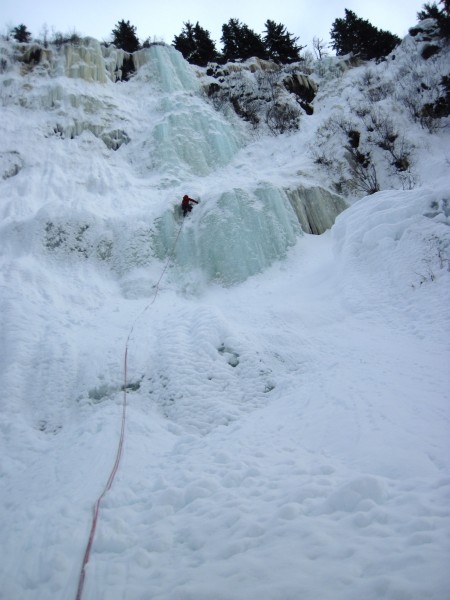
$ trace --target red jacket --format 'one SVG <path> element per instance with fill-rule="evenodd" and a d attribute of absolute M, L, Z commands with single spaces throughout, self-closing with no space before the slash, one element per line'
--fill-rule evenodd
<path fill-rule="evenodd" d="M 185 195 L 182 200 L 182 208 L 186 208 L 188 207 L 190 202 L 194 202 L 194 203 L 198 204 L 198 201 L 195 200 L 190 198 L 189 196 Z"/>

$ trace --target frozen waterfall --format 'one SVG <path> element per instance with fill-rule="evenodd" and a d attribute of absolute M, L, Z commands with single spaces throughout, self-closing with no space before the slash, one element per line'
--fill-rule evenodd
<path fill-rule="evenodd" d="M 253 191 L 238 189 L 227 190 L 206 206 L 196 208 L 197 212 L 188 217 L 175 248 L 174 257 L 175 271 L 178 277 L 185 283 L 191 272 L 199 270 L 207 281 L 214 281 L 226 286 L 242 282 L 250 276 L 262 271 L 274 261 L 284 257 L 289 247 L 293 245 L 301 231 L 300 225 L 285 193 L 271 185 L 265 185 Z M 160 258 L 165 258 L 172 250 L 180 223 L 172 212 L 167 212 L 157 223 L 157 231 L 153 240 L 156 254 Z"/>
<path fill-rule="evenodd" d="M 301 225 L 304 232 L 314 234 L 321 234 L 332 227 L 336 218 L 341 212 L 347 208 L 347 205 L 342 197 L 318 186 L 308 187 L 300 186 L 293 190 L 287 190 L 287 194 Z"/>
<path fill-rule="evenodd" d="M 233 125 L 219 112 L 206 102 L 197 78 L 192 68 L 173 47 L 161 45 L 154 45 L 135 54 L 135 62 L 139 67 L 137 80 L 149 82 L 158 92 L 158 99 L 154 108 L 156 120 L 151 137 L 150 146 L 153 156 L 152 164 L 153 168 L 175 174 L 184 173 L 183 177 L 207 175 L 215 169 L 225 165 L 234 157 L 244 142 L 243 131 Z"/>
<path fill-rule="evenodd" d="M 195 281 L 214 282 L 227 286 L 241 282 L 283 258 L 301 233 L 320 233 L 330 227 L 345 205 L 339 197 L 316 186 L 284 189 L 265 181 L 265 171 L 246 152 L 249 137 L 244 124 L 236 117 L 218 111 L 208 102 L 196 70 L 171 46 L 155 44 L 132 55 L 136 71 L 129 81 L 116 83 L 123 61 L 131 56 L 112 46 L 107 48 L 87 37 L 77 45 L 37 49 L 33 44 L 24 49 L 14 65 L 13 53 L 7 54 L 9 77 L 3 87 L 1 98 L 4 107 L 19 107 L 24 119 L 32 112 L 42 115 L 39 129 L 35 129 L 21 152 L 13 149 L 4 155 L 4 172 L 13 177 L 21 170 L 28 170 L 22 184 L 24 194 L 35 186 L 40 162 L 52 165 L 43 196 L 39 197 L 27 220 L 21 217 L 18 223 L 13 217 L 22 200 L 14 197 L 18 189 L 11 184 L 11 218 L 4 232 L 10 244 L 16 244 L 20 235 L 27 232 L 31 252 L 39 249 L 45 255 L 73 262 L 89 260 L 108 267 L 120 278 L 127 278 L 129 288 L 135 272 L 155 264 L 155 259 L 165 260 L 171 253 L 181 222 L 176 206 L 184 192 L 201 199 L 201 203 L 186 220 L 175 250 L 171 278 L 185 287 Z M 74 177 L 67 181 L 65 176 L 69 163 Z M 28 156 L 37 158 L 36 170 Z M 14 159 L 14 168 L 7 165 Z"/>

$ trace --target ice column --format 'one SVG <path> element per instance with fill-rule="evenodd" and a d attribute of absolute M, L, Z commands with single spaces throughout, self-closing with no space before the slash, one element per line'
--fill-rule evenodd
<path fill-rule="evenodd" d="M 184 60 L 181 54 L 171 47 L 160 45 L 156 45 L 136 55 L 135 60 L 139 65 L 145 64 L 145 75 L 160 91 L 158 104 L 155 110 L 161 115 L 153 130 L 153 148 L 152 157 L 153 167 L 183 177 L 194 175 L 203 176 L 228 163 L 243 144 L 243 133 L 235 128 L 225 117 L 206 102 L 192 67 Z"/>
<path fill-rule="evenodd" d="M 347 208 L 347 204 L 342 197 L 318 186 L 308 187 L 300 186 L 293 190 L 287 190 L 287 194 L 301 224 L 302 228 L 305 233 L 322 234 L 334 224 L 336 218 L 341 212 Z"/>
<path fill-rule="evenodd" d="M 213 281 L 227 286 L 244 281 L 250 276 L 263 271 L 276 260 L 284 258 L 289 247 L 295 244 L 296 239 L 301 233 L 299 222 L 285 193 L 274 187 L 268 185 L 259 188 L 253 192 L 237 189 L 225 192 L 202 213 L 201 220 L 188 217 L 176 247 L 174 261 L 178 275 L 182 278 L 184 273 L 191 273 L 200 269 L 207 281 Z M 154 247 L 158 256 L 162 259 L 171 251 L 179 224 L 171 213 L 166 213 L 157 225 L 158 231 L 154 239 Z"/>

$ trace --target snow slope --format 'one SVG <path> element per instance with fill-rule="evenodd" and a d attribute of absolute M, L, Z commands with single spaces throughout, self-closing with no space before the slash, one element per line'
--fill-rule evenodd
<path fill-rule="evenodd" d="M 334 226 L 322 236 L 304 235 L 284 190 L 325 184 L 305 151 L 315 131 L 339 100 L 332 81 L 314 115 L 297 134 L 253 141 L 246 129 L 207 106 L 193 71 L 173 50 L 156 46 L 131 82 L 114 84 L 70 78 L 61 73 L 20 75 L 14 64 L 2 76 L 2 169 L 19 171 L 1 181 L 1 327 L 0 496 L 1 536 L 0 598 L 28 600 L 75 597 L 94 504 L 103 489 L 114 461 L 121 425 L 125 351 L 128 336 L 128 401 L 124 452 L 115 482 L 103 501 L 82 598 L 116 600 L 329 600 L 441 600 L 448 595 L 450 496 L 449 449 L 449 345 L 450 321 L 448 132 L 430 135 L 412 127 L 421 184 L 412 190 L 386 190 L 361 199 L 339 215 Z M 176 206 L 184 192 L 202 200 L 180 229 Z M 353 75 L 350 71 L 338 84 L 350 94 Z M 130 140 L 113 151 L 110 139 L 124 139 L 123 131 Z"/>

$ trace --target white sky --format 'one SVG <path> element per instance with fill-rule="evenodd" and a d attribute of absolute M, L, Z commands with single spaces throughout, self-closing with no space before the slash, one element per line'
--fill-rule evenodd
<path fill-rule="evenodd" d="M 112 29 L 122 19 L 134 25 L 141 42 L 149 37 L 172 43 L 173 37 L 181 32 L 185 21 L 198 22 L 205 29 L 209 31 L 219 51 L 222 25 L 232 18 L 237 18 L 259 34 L 263 33 L 265 20 L 270 19 L 286 26 L 288 31 L 299 38 L 298 44 L 311 46 L 313 37 L 319 37 L 328 43 L 330 29 L 335 19 L 344 17 L 344 8 L 349 9 L 378 28 L 387 30 L 402 37 L 407 34 L 408 29 L 417 22 L 416 15 L 423 5 L 425 0 L 259 0 L 257 4 L 252 0 L 231 0 L 212 3 L 208 0 L 169 0 L 153 3 L 148 0 L 130 0 L 126 2 L 115 0 L 79 0 L 75 2 L 56 2 L 52 0 L 2 0 L 0 11 L 0 32 L 5 33 L 10 26 L 25 24 L 34 37 L 42 37 L 43 26 L 47 25 L 49 32 L 56 31 L 65 34 L 75 31 L 84 36 L 91 36 L 101 40 L 110 40 Z"/>

